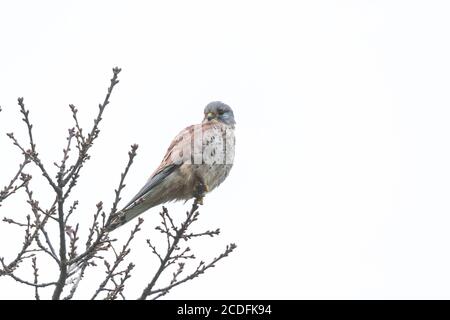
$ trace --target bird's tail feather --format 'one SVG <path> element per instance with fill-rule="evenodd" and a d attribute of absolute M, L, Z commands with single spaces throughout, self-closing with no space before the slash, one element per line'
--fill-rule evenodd
<path fill-rule="evenodd" d="M 136 205 L 122 210 L 116 213 L 115 217 L 112 219 L 108 227 L 108 231 L 112 231 L 125 224 L 133 219 L 145 211 L 149 209 L 150 209 L 150 207 L 142 205 Z"/>
<path fill-rule="evenodd" d="M 146 184 L 124 208 L 116 214 L 108 226 L 108 230 L 111 231 L 125 224 L 143 212 L 165 201 L 160 197 L 155 197 L 154 190 L 162 182 L 180 166 L 179 164 L 171 164 L 158 171 L 148 180 Z"/>

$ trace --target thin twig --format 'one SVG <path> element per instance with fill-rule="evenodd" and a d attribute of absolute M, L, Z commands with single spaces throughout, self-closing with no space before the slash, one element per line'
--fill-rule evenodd
<path fill-rule="evenodd" d="M 33 257 L 32 259 L 32 263 L 34 279 L 35 294 L 35 298 L 36 300 L 40 300 L 39 292 L 38 281 L 38 270 L 36 262 L 36 257 Z"/>
<path fill-rule="evenodd" d="M 114 273 L 121 263 L 129 253 L 130 251 L 129 247 L 137 232 L 140 231 L 140 227 L 143 222 L 143 218 L 138 218 L 138 222 L 135 227 L 131 232 L 129 237 L 127 241 L 124 245 L 120 253 L 116 254 L 116 258 L 112 266 L 109 263 L 105 261 L 105 265 L 107 269 L 107 274 L 105 278 L 100 285 L 90 300 L 94 300 L 104 289 L 110 280 L 114 277 Z M 127 273 L 128 273 L 132 270 L 130 269 Z"/>
<path fill-rule="evenodd" d="M 172 242 L 169 246 L 166 254 L 164 258 L 163 258 L 157 271 L 150 282 L 147 286 L 143 291 L 139 299 L 143 300 L 147 298 L 150 294 L 157 281 L 161 275 L 163 271 L 167 268 L 167 264 L 170 263 L 170 259 L 173 253 L 187 228 L 191 224 L 191 220 L 198 208 L 198 204 L 197 199 L 195 199 L 192 206 L 191 210 L 188 212 L 186 220 L 184 222 L 178 230 L 176 230 L 176 234 Z M 163 218 L 163 223 L 166 227 L 167 232 L 169 232 L 164 219 Z M 166 209 L 163 213 L 165 212 L 167 213 Z"/>
<path fill-rule="evenodd" d="M 31 178 L 31 177 L 32 176 L 23 174 L 23 170 L 25 167 L 30 161 L 29 156 L 25 154 L 24 159 L 20 165 L 18 170 L 7 186 L 4 187 L 0 192 L 0 203 L 13 194 L 18 190 L 27 184 Z M 15 186 L 16 181 L 20 178 L 18 177 L 21 177 L 22 182 L 19 186 Z"/>
<path fill-rule="evenodd" d="M 212 260 L 209 264 L 205 264 L 202 260 L 196 270 L 191 274 L 179 281 L 176 281 L 165 287 L 160 289 L 153 290 L 148 292 L 148 296 L 155 294 L 160 294 L 152 299 L 157 299 L 162 296 L 168 293 L 171 289 L 184 283 L 197 277 L 202 274 L 207 270 L 214 267 L 220 260 L 226 257 L 238 247 L 233 243 L 226 246 L 225 251 L 217 257 Z M 145 299 L 146 297 L 142 297 L 139 299 Z"/>

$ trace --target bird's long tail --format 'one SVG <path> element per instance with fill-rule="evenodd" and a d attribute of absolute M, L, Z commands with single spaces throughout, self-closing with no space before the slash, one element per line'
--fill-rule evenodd
<path fill-rule="evenodd" d="M 123 225 L 145 211 L 164 202 L 164 197 L 158 196 L 158 192 L 155 193 L 155 187 L 159 186 L 162 182 L 180 166 L 180 164 L 171 164 L 166 166 L 152 175 L 144 186 L 122 210 L 116 213 L 115 217 L 111 221 L 107 229 L 111 231 Z"/>
<path fill-rule="evenodd" d="M 112 231 L 125 224 L 133 219 L 145 211 L 149 209 L 150 209 L 150 207 L 142 205 L 137 204 L 137 205 L 127 208 L 122 209 L 122 210 L 117 212 L 108 225 L 107 228 L 108 231 Z"/>

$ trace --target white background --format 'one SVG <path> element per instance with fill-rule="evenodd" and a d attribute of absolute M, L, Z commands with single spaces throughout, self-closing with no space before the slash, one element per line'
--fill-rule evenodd
<path fill-rule="evenodd" d="M 141 145 L 123 195 L 125 202 L 134 195 L 157 166 L 172 138 L 184 127 L 201 121 L 205 104 L 220 99 L 233 107 L 237 123 L 237 150 L 234 167 L 227 181 L 205 199 L 199 226 L 223 229 L 220 238 L 197 242 L 198 257 L 215 257 L 229 241 L 238 243 L 238 251 L 203 276 L 173 291 L 167 298 L 325 299 L 408 298 L 450 298 L 450 142 L 450 5 L 448 1 L 46 1 L 0 1 L 0 150 L 1 154 L 0 185 L 6 184 L 21 158 L 4 133 L 14 131 L 23 142 L 26 136 L 15 99 L 22 95 L 31 112 L 39 153 L 48 167 L 61 156 L 66 130 L 72 124 L 68 104 L 76 104 L 84 127 L 90 128 L 98 103 L 102 102 L 114 65 L 123 69 L 102 123 L 102 131 L 75 193 L 81 203 L 76 218 L 85 228 L 101 199 L 109 209 L 131 143 Z M 137 266 L 127 290 L 129 299 L 137 296 L 154 271 L 155 262 L 144 240 L 155 235 L 158 207 L 144 213 L 145 224 L 132 253 Z M 16 227 L 0 224 L 0 255 L 9 259 L 22 243 L 22 235 Z M 21 193 L 2 204 L 0 215 L 23 220 L 29 210 Z M 4 277 L 0 279 L 0 298 L 33 298 L 33 292 Z M 42 205 L 50 203 L 51 193 L 36 170 L 28 170 L 35 176 L 32 185 Z M 78 298 L 88 297 L 103 275 L 101 267 L 81 287 Z M 40 266 L 44 280 L 56 279 L 55 269 L 43 261 Z M 169 204 L 169 210 L 180 217 L 189 205 Z M 122 240 L 132 227 L 131 223 L 116 233 Z"/>

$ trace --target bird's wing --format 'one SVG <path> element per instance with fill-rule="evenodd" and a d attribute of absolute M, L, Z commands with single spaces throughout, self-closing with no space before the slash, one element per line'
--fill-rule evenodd
<path fill-rule="evenodd" d="M 174 154 L 181 151 L 186 150 L 187 147 L 191 148 L 192 138 L 193 136 L 194 126 L 190 126 L 181 131 L 175 138 L 170 145 L 160 165 L 150 177 L 146 183 L 143 187 L 132 199 L 124 208 L 123 210 L 127 210 L 132 208 L 137 204 L 139 199 L 146 196 L 152 189 L 160 183 L 178 168 L 183 164 L 180 157 L 176 158 Z"/>
<path fill-rule="evenodd" d="M 146 183 L 142 188 L 132 199 L 124 208 L 123 210 L 127 210 L 133 207 L 136 201 L 136 205 L 138 200 L 146 195 L 156 186 L 175 170 L 180 166 L 178 165 L 172 164 L 163 168 L 158 172 L 154 174 L 150 177 Z"/>

